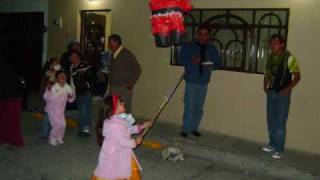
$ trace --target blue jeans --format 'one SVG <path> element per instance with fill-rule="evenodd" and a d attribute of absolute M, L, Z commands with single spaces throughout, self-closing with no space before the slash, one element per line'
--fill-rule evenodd
<path fill-rule="evenodd" d="M 79 117 L 79 130 L 80 132 L 84 130 L 90 130 L 91 126 L 91 122 L 92 106 L 93 97 L 92 97 L 91 93 L 86 94 L 81 96 L 78 96 L 77 98 Z"/>
<path fill-rule="evenodd" d="M 203 108 L 207 92 L 207 84 L 197 84 L 189 82 L 186 82 L 185 88 L 184 103 L 184 108 L 183 123 L 182 132 L 188 133 L 192 132 L 197 131 L 200 124 L 203 113 Z"/>
<path fill-rule="evenodd" d="M 39 135 L 43 138 L 48 138 L 50 134 L 51 127 L 47 113 L 46 112 L 43 120 L 42 123 L 41 135 Z"/>
<path fill-rule="evenodd" d="M 275 151 L 280 152 L 284 152 L 284 148 L 286 135 L 286 125 L 289 112 L 290 101 L 291 93 L 287 96 L 283 96 L 278 93 L 278 92 L 272 90 L 267 93 L 267 121 L 269 137 L 269 146 L 275 147 Z"/>

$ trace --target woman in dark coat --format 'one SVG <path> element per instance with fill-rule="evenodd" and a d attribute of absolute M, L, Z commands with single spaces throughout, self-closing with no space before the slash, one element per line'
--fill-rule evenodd
<path fill-rule="evenodd" d="M 21 147 L 25 144 L 24 143 L 21 132 L 21 95 L 23 90 L 23 86 L 19 77 L 0 55 L 0 81 L 1 85 L 0 92 L 0 144 L 8 144 L 12 146 Z"/>

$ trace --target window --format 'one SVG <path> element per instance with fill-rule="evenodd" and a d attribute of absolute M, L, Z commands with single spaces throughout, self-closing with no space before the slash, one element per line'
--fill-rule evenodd
<path fill-rule="evenodd" d="M 220 53 L 222 60 L 222 70 L 226 70 L 253 73 L 263 73 L 265 63 L 270 53 L 268 45 L 270 37 L 274 34 L 280 34 L 287 39 L 288 29 L 289 9 L 194 9 L 190 12 L 185 14 L 186 35 L 185 42 L 193 41 L 198 25 L 206 24 L 211 30 L 210 39 L 209 43 L 213 43 Z M 179 53 L 179 47 L 174 45 L 171 49 L 171 65 L 180 65 L 177 61 L 177 57 Z"/>

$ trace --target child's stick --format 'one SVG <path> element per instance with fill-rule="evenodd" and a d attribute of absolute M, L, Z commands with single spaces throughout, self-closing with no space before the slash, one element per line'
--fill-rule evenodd
<path fill-rule="evenodd" d="M 151 127 L 146 128 L 141 135 L 143 137 L 145 136 L 148 131 L 153 125 L 156 120 L 164 109 L 166 105 L 167 105 L 170 100 L 181 83 L 183 79 L 185 74 L 183 73 L 177 82 L 174 88 L 170 91 L 169 95 L 164 98 L 164 100 L 161 105 L 158 111 L 154 116 L 151 121 Z"/>

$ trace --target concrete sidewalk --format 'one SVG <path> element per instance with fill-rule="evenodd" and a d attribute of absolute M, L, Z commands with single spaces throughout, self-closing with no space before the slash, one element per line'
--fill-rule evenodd
<path fill-rule="evenodd" d="M 187 156 L 191 155 L 199 158 L 208 160 L 214 163 L 222 163 L 249 172 L 254 172 L 263 175 L 275 177 L 282 179 L 295 179 L 300 180 L 304 179 L 309 180 L 320 180 L 320 155 L 312 154 L 290 150 L 287 150 L 281 160 L 273 160 L 270 153 L 263 152 L 261 149 L 262 145 L 260 144 L 239 139 L 232 138 L 218 134 L 204 132 L 202 137 L 196 137 L 189 135 L 187 139 L 179 137 L 180 128 L 174 125 L 163 123 L 157 123 L 147 136 L 147 138 L 161 142 L 163 144 L 172 145 L 177 144 L 184 152 Z"/>

